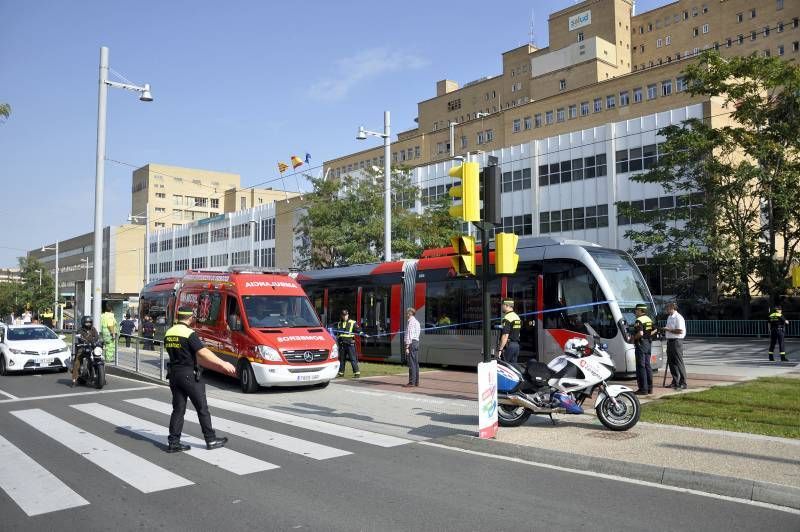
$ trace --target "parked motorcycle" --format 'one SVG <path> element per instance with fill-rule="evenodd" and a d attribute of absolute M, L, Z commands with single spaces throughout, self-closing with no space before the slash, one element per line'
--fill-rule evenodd
<path fill-rule="evenodd" d="M 613 431 L 622 431 L 630 429 L 638 422 L 641 410 L 639 401 L 631 388 L 620 385 L 610 385 L 605 382 L 614 374 L 614 363 L 606 350 L 608 346 L 597 342 L 598 338 L 594 333 L 595 342 L 592 346 L 586 339 L 573 338 L 567 341 L 564 354 L 557 357 L 547 364 L 532 360 L 524 366 L 499 360 L 497 370 L 498 398 L 498 421 L 500 426 L 510 427 L 522 425 L 532 414 L 549 415 L 552 420 L 552 413 L 583 414 L 583 402 L 592 396 L 595 390 L 599 390 L 594 406 L 597 416 L 603 425 Z"/>
<path fill-rule="evenodd" d="M 77 380 L 78 384 L 89 386 L 93 385 L 97 389 L 102 389 L 106 382 L 105 369 L 105 360 L 102 346 L 102 342 L 90 343 L 77 343 L 75 346 L 75 351 L 73 363 L 80 363 Z"/>

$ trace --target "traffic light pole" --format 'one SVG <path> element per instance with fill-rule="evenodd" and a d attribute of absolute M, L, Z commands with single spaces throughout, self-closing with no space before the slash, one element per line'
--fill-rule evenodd
<path fill-rule="evenodd" d="M 490 263 L 489 256 L 490 252 L 488 235 L 491 224 L 485 222 L 473 224 L 480 230 L 482 250 L 481 276 L 482 294 L 482 313 L 483 317 L 482 321 L 483 351 L 483 362 L 489 362 L 491 358 L 491 305 L 489 285 L 490 279 L 489 271 L 490 269 Z"/>

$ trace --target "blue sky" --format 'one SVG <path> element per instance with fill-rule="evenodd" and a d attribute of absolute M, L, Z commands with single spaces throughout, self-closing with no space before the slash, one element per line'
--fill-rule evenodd
<path fill-rule="evenodd" d="M 151 83 L 155 102 L 141 104 L 133 92 L 109 89 L 107 147 L 106 163 L 105 225 L 124 223 L 130 209 L 131 171 L 136 167 L 152 162 L 240 173 L 244 187 L 265 182 L 278 187 L 276 161 L 310 152 L 314 166 L 331 157 L 369 147 L 354 139 L 358 125 L 380 130 L 384 109 L 392 111 L 393 133 L 413 128 L 417 102 L 435 95 L 435 81 L 448 77 L 461 83 L 500 72 L 500 53 L 527 42 L 531 8 L 535 8 L 537 45 L 546 46 L 548 14 L 574 3 L 568 0 L 508 0 L 493 4 L 471 0 L 452 3 L 411 0 L 401 3 L 366 1 L 333 2 L 181 1 L 144 2 L 0 0 L 0 101 L 12 104 L 12 117 L 0 126 L 0 267 L 12 266 L 22 251 L 93 230 L 93 222 L 99 47 L 110 47 L 110 67 L 137 84 Z M 661 0 L 639 0 L 638 13 L 667 2 Z"/>

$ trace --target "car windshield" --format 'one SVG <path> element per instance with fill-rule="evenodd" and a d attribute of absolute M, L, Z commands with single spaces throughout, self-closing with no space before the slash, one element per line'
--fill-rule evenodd
<path fill-rule="evenodd" d="M 284 327 L 315 327 L 320 326 L 319 319 L 305 296 L 243 296 L 244 309 L 249 326 L 259 328 Z"/>
<path fill-rule="evenodd" d="M 8 340 L 13 341 L 40 340 L 47 340 L 56 339 L 59 337 L 50 329 L 45 326 L 41 327 L 8 328 Z"/>
<path fill-rule="evenodd" d="M 629 256 L 623 252 L 617 250 L 590 248 L 585 248 L 594 259 L 603 273 L 612 291 L 611 297 L 615 298 L 625 319 L 630 324 L 635 318 L 634 309 L 637 304 L 646 304 L 649 309 L 649 315 L 653 317 L 655 312 L 649 290 L 643 277 L 637 266 Z"/>

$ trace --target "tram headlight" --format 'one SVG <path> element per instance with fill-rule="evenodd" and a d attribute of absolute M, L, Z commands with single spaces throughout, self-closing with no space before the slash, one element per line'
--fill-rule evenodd
<path fill-rule="evenodd" d="M 280 353 L 275 349 L 269 346 L 264 345 L 260 345 L 256 347 L 259 357 L 266 361 L 278 362 L 282 361 Z"/>
<path fill-rule="evenodd" d="M 330 359 L 338 359 L 339 355 L 338 347 L 335 343 L 330 351 Z"/>

